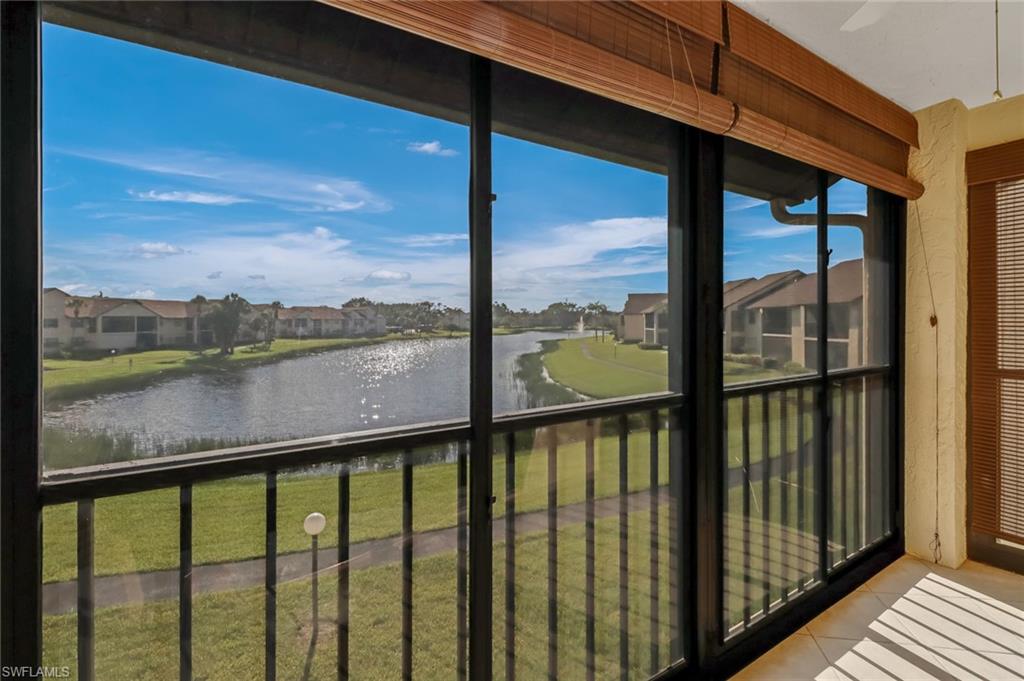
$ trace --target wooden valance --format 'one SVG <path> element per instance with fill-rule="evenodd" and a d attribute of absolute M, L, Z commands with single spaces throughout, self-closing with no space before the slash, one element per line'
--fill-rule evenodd
<path fill-rule="evenodd" d="M 985 184 L 1019 177 L 1024 175 L 1024 139 L 967 152 L 965 162 L 966 177 L 968 185 Z"/>
<path fill-rule="evenodd" d="M 729 135 L 903 197 L 917 198 L 924 192 L 921 184 L 906 176 L 909 147 L 917 144 L 917 124 L 912 115 L 740 9 L 717 1 L 612 0 L 604 1 L 517 2 L 504 0 L 322 0 L 328 4 L 491 59 L 718 134 Z"/>

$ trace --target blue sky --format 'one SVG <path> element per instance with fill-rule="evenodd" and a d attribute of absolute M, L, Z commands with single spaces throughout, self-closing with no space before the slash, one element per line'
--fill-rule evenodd
<path fill-rule="evenodd" d="M 337 305 L 356 295 L 389 302 L 426 300 L 468 307 L 468 129 L 459 125 L 251 73 L 47 24 L 43 31 L 44 209 L 44 283 L 76 294 L 171 298 L 212 297 L 235 291 L 254 302 Z M 497 136 L 494 141 L 494 286 L 496 299 L 515 307 L 538 308 L 556 300 L 601 301 L 617 309 L 630 291 L 665 291 L 665 177 L 509 138 Z M 753 276 L 792 267 L 813 268 L 814 229 L 778 232 L 765 204 L 727 194 L 726 277 Z M 864 188 L 847 182 L 834 186 L 831 201 L 864 212 Z M 836 229 L 832 246 L 840 257 L 859 257 L 859 234 Z"/>

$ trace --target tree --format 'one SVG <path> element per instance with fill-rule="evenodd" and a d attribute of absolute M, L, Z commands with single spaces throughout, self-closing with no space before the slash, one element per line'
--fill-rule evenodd
<path fill-rule="evenodd" d="M 265 342 L 268 348 L 276 336 L 276 328 L 279 316 L 279 312 L 283 309 L 283 305 L 280 301 L 276 300 L 271 303 L 270 302 L 271 318 L 268 322 L 265 332 Z"/>
<path fill-rule="evenodd" d="M 73 310 L 74 320 L 72 324 L 72 333 L 71 346 L 73 347 L 77 345 L 77 329 L 80 323 L 80 310 L 84 304 L 84 300 L 80 298 L 71 298 L 65 302 L 66 307 Z"/>
<path fill-rule="evenodd" d="M 548 326 L 554 326 L 560 328 L 570 328 L 574 326 L 584 310 L 574 303 L 566 300 L 550 304 L 541 314 L 544 324 Z"/>
<path fill-rule="evenodd" d="M 236 293 L 231 293 L 213 304 L 211 309 L 206 316 L 209 321 L 215 339 L 222 355 L 233 354 L 235 344 L 243 315 L 252 308 L 247 301 Z"/>
<path fill-rule="evenodd" d="M 375 304 L 371 300 L 365 297 L 354 297 L 342 304 L 342 307 L 371 307 Z"/>
<path fill-rule="evenodd" d="M 587 304 L 584 308 L 587 320 L 592 327 L 601 328 L 613 328 L 612 320 L 613 316 L 605 304 L 596 301 Z"/>
<path fill-rule="evenodd" d="M 262 333 L 263 344 L 266 349 L 270 349 L 272 331 L 275 321 L 271 311 L 262 311 L 260 314 L 252 318 L 249 322 L 249 328 L 253 331 L 254 340 L 253 345 L 255 345 L 255 341 Z"/>
<path fill-rule="evenodd" d="M 195 325 L 195 334 L 196 344 L 201 351 L 202 348 L 202 341 L 201 322 L 203 315 L 203 307 L 209 303 L 208 299 L 199 293 L 190 300 L 191 304 L 195 306 L 197 311 L 194 323 Z"/>

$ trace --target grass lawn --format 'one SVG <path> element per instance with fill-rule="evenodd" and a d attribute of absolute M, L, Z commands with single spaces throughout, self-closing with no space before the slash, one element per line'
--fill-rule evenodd
<path fill-rule="evenodd" d="M 629 395 L 667 391 L 667 352 L 663 350 L 642 350 L 638 345 L 616 343 L 609 335 L 602 339 L 593 337 L 559 340 L 557 349 L 544 355 L 544 363 L 552 379 L 576 391 L 594 398 L 608 398 Z"/>
<path fill-rule="evenodd" d="M 175 568 L 178 564 L 178 492 L 177 488 L 98 499 L 95 508 L 95 571 L 100 575 Z M 265 478 L 245 477 L 196 485 L 193 490 L 193 560 L 195 564 L 227 562 L 263 555 L 265 538 Z M 320 540 L 323 547 L 336 545 L 337 474 L 321 470 L 299 475 L 281 475 L 278 480 L 278 549 L 282 553 L 307 549 L 309 540 L 302 530 L 302 520 L 309 512 L 322 511 L 330 520 Z M 351 540 L 355 542 L 401 534 L 401 470 L 380 470 L 353 474 L 351 484 Z M 457 467 L 452 463 L 414 466 L 415 531 L 455 526 L 456 520 Z M 76 519 L 74 503 L 44 508 L 44 582 L 74 580 L 76 567 Z M 559 426 L 558 479 L 561 505 L 584 500 L 585 459 L 582 424 Z M 526 511 L 546 508 L 547 451 L 543 440 L 533 449 L 516 454 L 517 511 Z M 597 496 L 613 496 L 618 492 L 618 441 L 614 436 L 600 437 L 595 441 L 595 484 Z M 649 434 L 645 429 L 629 434 L 629 489 L 645 489 L 649 479 Z M 505 468 L 501 444 L 494 459 L 495 515 L 501 517 L 504 511 Z M 664 485 L 668 481 L 667 432 L 662 428 L 659 471 Z"/>
<path fill-rule="evenodd" d="M 814 470 L 808 461 L 801 489 L 795 464 L 782 476 L 779 456 L 813 437 L 812 404 L 806 404 L 803 430 L 798 421 L 798 392 L 792 390 L 769 397 L 767 440 L 762 429 L 764 397 L 749 397 L 749 461 L 756 465 L 768 454 L 773 461 L 768 486 L 768 552 L 764 550 L 761 520 L 764 489 L 760 481 L 730 488 L 725 503 L 725 617 L 729 625 L 742 621 L 745 583 L 755 610 L 760 608 L 766 574 L 772 600 L 781 596 L 784 582 L 798 581 L 802 562 L 816 562 Z M 97 575 L 133 573 L 178 567 L 178 492 L 177 488 L 101 499 L 96 502 L 95 563 Z M 171 679 L 177 676 L 177 601 L 173 599 L 106 608 L 97 613 L 97 679 Z M 195 679 L 248 678 L 263 674 L 263 587 L 194 596 Z M 193 494 L 193 562 L 207 565 L 263 556 L 265 548 L 265 480 L 257 476 L 196 485 Z M 351 670 L 356 679 L 398 679 L 400 670 L 401 576 L 397 563 L 356 570 L 352 575 Z M 571 339 L 543 357 L 553 378 L 598 397 L 664 390 L 666 352 L 592 339 Z M 414 574 L 414 667 L 419 678 L 442 678 L 455 675 L 455 552 L 416 559 Z M 321 630 L 307 676 L 302 675 L 310 642 L 308 580 L 280 584 L 278 591 L 278 670 L 280 678 L 333 678 L 335 661 L 335 578 L 329 570 L 321 580 Z M 520 678 L 539 678 L 545 675 L 547 635 L 547 544 L 544 532 L 517 539 L 517 656 Z M 278 551 L 282 554 L 308 549 L 301 519 L 316 509 L 329 517 L 321 546 L 336 544 L 337 470 L 320 468 L 278 476 Z M 583 678 L 584 556 L 582 521 L 559 531 L 559 586 L 560 678 Z M 351 485 L 352 542 L 399 535 L 401 524 L 401 471 L 384 469 L 353 473 Z M 631 675 L 645 678 L 650 666 L 649 512 L 639 510 L 629 515 Z M 618 519 L 598 519 L 597 602 L 599 674 L 615 675 L 618 665 Z M 414 530 L 418 532 L 456 525 L 456 466 L 451 463 L 423 463 L 414 467 Z M 68 504 L 44 509 L 44 582 L 63 581 L 75 578 L 75 506 Z M 522 433 L 516 461 L 517 511 L 527 512 L 547 507 L 547 456 L 543 430 L 534 442 Z M 558 504 L 582 502 L 585 490 L 583 426 L 578 423 L 559 426 Z M 75 615 L 47 616 L 44 623 L 44 663 L 75 667 Z M 596 439 L 595 494 L 606 498 L 618 492 L 618 441 L 612 434 Z M 647 489 L 650 471 L 649 434 L 639 420 L 629 436 L 629 490 Z M 504 552 L 498 544 L 494 564 L 496 678 L 503 678 Z M 727 400 L 726 463 L 733 470 L 743 463 L 742 399 Z M 660 524 L 662 581 L 659 595 L 661 664 L 667 663 L 668 605 L 668 518 Z M 504 514 L 505 460 L 500 439 L 492 460 L 497 518 Z M 205 359 L 182 351 L 156 351 L 132 357 L 151 356 L 157 373 L 161 353 L 172 366 Z M 307 341 L 277 341 L 265 358 L 277 353 L 315 351 Z M 660 430 L 659 484 L 668 482 L 667 432 Z M 743 544 L 743 494 L 749 494 L 753 542 Z M 793 539 L 780 520 L 795 529 L 801 497 L 805 534 Z M 754 367 L 726 366 L 728 375 L 751 381 Z M 787 399 L 786 438 L 782 438 L 782 394 Z M 246 361 L 240 348 L 235 358 L 217 358 L 219 362 Z M 64 362 L 64 368 L 74 377 L 76 362 Z M 858 511 L 851 497 L 848 518 Z"/>
<path fill-rule="evenodd" d="M 657 392 L 667 390 L 667 350 L 643 349 L 637 344 L 616 343 L 609 335 L 603 339 L 591 337 L 560 340 L 556 350 L 544 354 L 544 363 L 552 379 L 582 394 L 599 399 Z M 725 383 L 772 379 L 787 376 L 785 372 L 741 363 L 726 361 L 723 368 Z"/>
<path fill-rule="evenodd" d="M 264 363 L 307 354 L 347 347 L 354 347 L 391 341 L 466 336 L 466 332 L 438 332 L 410 335 L 391 334 L 373 338 L 275 339 L 269 350 L 260 345 L 238 345 L 232 355 L 222 356 L 217 349 L 208 349 L 199 353 L 186 349 L 154 350 L 89 360 L 54 359 L 48 358 L 43 361 L 43 386 L 46 399 L 71 399 L 101 392 L 139 388 L 154 380 L 203 371 L 223 371 L 249 363 Z"/>
<path fill-rule="evenodd" d="M 178 602 L 171 599 L 102 609 L 96 615 L 96 678 L 114 681 L 170 681 L 178 678 Z M 264 666 L 264 589 L 260 587 L 193 596 L 193 670 L 195 679 L 262 678 Z M 352 678 L 372 680 L 401 679 L 401 570 L 395 563 L 353 571 L 350 580 L 350 646 L 349 667 Z M 413 571 L 413 675 L 420 679 L 454 678 L 457 664 L 456 556 L 453 551 L 415 559 Z M 336 679 L 336 572 L 329 570 L 320 575 L 320 628 L 317 644 L 310 653 L 310 584 L 306 578 L 278 585 L 277 677 L 284 679 Z M 547 534 L 540 532 L 519 536 L 516 543 L 516 658 L 518 679 L 545 678 L 547 653 Z M 558 531 L 559 679 L 584 679 L 585 631 L 585 528 L 581 521 Z M 619 524 L 616 517 L 596 521 L 595 604 L 597 670 L 601 679 L 618 675 L 619 635 L 618 592 Z M 651 665 L 650 514 L 645 509 L 629 515 L 630 677 L 646 678 Z M 75 614 L 44 618 L 44 665 L 68 665 L 77 679 Z M 658 666 L 669 663 L 669 556 L 667 508 L 662 507 L 659 524 L 657 615 L 660 621 Z M 496 543 L 494 559 L 494 669 L 496 679 L 504 679 L 504 543 Z M 309 659 L 309 675 L 303 674 Z"/>
<path fill-rule="evenodd" d="M 177 489 L 99 499 L 96 508 L 96 566 L 100 574 L 176 567 L 178 556 Z M 194 679 L 259 678 L 263 673 L 264 589 L 258 587 L 194 596 Z M 177 678 L 177 601 L 173 599 L 101 609 L 96 616 L 97 679 L 156 680 Z M 355 570 L 351 576 L 350 667 L 354 679 L 399 679 L 401 654 L 401 575 L 398 563 Z M 193 497 L 194 562 L 205 563 L 264 555 L 264 485 L 261 477 L 196 485 Z M 456 580 L 454 551 L 416 559 L 414 567 L 414 670 L 419 679 L 452 678 L 456 663 Z M 329 570 L 320 579 L 321 626 L 308 677 L 303 676 L 310 644 L 309 583 L 305 578 L 278 586 L 278 678 L 335 679 L 336 576 Z M 520 678 L 539 678 L 545 673 L 547 637 L 547 538 L 544 532 L 521 535 L 517 542 L 517 671 Z M 559 530 L 560 678 L 583 679 L 585 573 L 584 524 L 580 522 Z M 278 549 L 281 554 L 309 547 L 300 522 L 309 511 L 322 509 L 329 518 L 321 546 L 336 543 L 337 477 L 332 471 L 280 478 L 278 482 Z M 635 677 L 643 677 L 650 661 L 650 514 L 645 510 L 629 514 L 631 666 Z M 618 669 L 618 519 L 597 519 L 597 667 L 609 674 Z M 351 528 L 354 541 L 398 534 L 401 520 L 401 473 L 390 470 L 353 474 Z M 456 465 L 426 464 L 414 468 L 414 530 L 453 526 L 456 519 Z M 74 506 L 69 504 L 45 510 L 44 545 L 46 580 L 75 578 Z M 561 506 L 585 499 L 583 429 L 576 423 L 559 427 L 558 501 Z M 547 493 L 546 442 L 516 456 L 517 509 L 521 512 L 545 508 Z M 50 665 L 68 665 L 77 679 L 74 614 L 44 617 L 44 661 Z M 595 487 L 599 497 L 618 493 L 618 441 L 613 435 L 595 441 Z M 663 507 L 659 530 L 659 570 L 660 664 L 668 663 L 668 518 Z M 504 544 L 495 543 L 495 678 L 503 678 Z M 649 488 L 649 433 L 641 431 L 629 435 L 629 489 Z M 500 452 L 493 459 L 496 516 L 504 515 L 505 459 Z M 667 484 L 667 441 L 663 430 L 659 462 L 660 484 Z"/>

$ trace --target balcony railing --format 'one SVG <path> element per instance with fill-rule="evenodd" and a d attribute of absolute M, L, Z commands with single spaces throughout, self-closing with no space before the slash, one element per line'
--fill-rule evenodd
<path fill-rule="evenodd" d="M 891 536 L 891 500 L 893 495 L 889 446 L 892 414 L 886 368 L 866 367 L 830 373 L 829 403 L 818 424 L 817 396 L 820 377 L 800 376 L 771 382 L 731 385 L 725 389 L 724 425 L 725 459 L 723 499 L 724 630 L 727 638 L 743 632 L 823 582 L 822 555 L 831 573 L 865 550 Z M 821 428 L 832 434 L 823 460 L 819 454 Z M 825 484 L 830 488 L 826 497 L 821 492 Z M 823 507 L 823 497 L 832 501 Z"/>
<path fill-rule="evenodd" d="M 205 463 L 170 475 L 170 485 L 151 480 L 146 491 L 116 495 L 118 477 L 139 474 L 114 468 L 62 474 L 48 484 L 50 499 L 80 497 L 47 507 L 44 537 L 44 664 L 76 668 L 78 679 L 168 678 L 176 665 L 179 678 L 222 678 L 231 670 L 266 678 L 467 677 L 469 581 L 468 478 L 475 459 L 466 440 L 457 438 L 426 447 L 384 451 L 339 446 L 314 464 L 292 467 L 280 458 L 271 470 L 216 480 L 206 478 L 221 455 L 204 455 Z M 490 461 L 494 478 L 494 676 L 506 678 L 598 678 L 613 670 L 623 678 L 645 678 L 680 660 L 683 604 L 680 589 L 679 500 L 669 492 L 668 436 L 678 396 L 653 396 L 633 402 L 616 401 L 537 411 L 498 420 Z M 315 554 L 301 528 L 302 519 L 312 510 L 325 514 L 328 523 Z M 177 638 L 177 665 L 166 657 Z M 192 478 L 178 484 L 175 474 Z M 126 659 L 125 646 L 137 652 Z"/>
<path fill-rule="evenodd" d="M 474 457 L 467 439 L 441 435 L 466 432 L 454 424 L 412 431 L 430 446 L 416 447 L 408 432 L 325 442 L 323 452 L 295 465 L 270 450 L 249 460 L 256 473 L 225 478 L 215 466 L 224 454 L 202 455 L 200 465 L 162 470 L 167 482 L 149 478 L 143 491 L 117 495 L 119 477 L 140 475 L 123 467 L 63 473 L 46 484 L 49 501 L 77 500 L 48 507 L 44 537 L 44 662 L 78 669 L 78 678 L 165 678 L 173 663 L 120 655 L 127 629 L 132 650 L 171 650 L 176 637 L 179 678 L 219 678 L 232 669 L 267 678 L 359 678 L 369 676 L 468 678 L 470 572 L 468 502 L 470 466 L 490 463 L 493 477 L 493 653 L 495 678 L 645 678 L 682 662 L 690 601 L 682 585 L 688 546 L 680 522 L 686 501 L 670 483 L 683 464 L 669 457 L 669 438 L 684 400 L 670 394 L 537 410 L 495 420 L 493 447 L 482 460 Z M 726 641 L 753 629 L 821 587 L 822 515 L 826 510 L 829 573 L 891 534 L 885 499 L 890 483 L 884 444 L 889 415 L 885 370 L 870 368 L 844 372 L 830 378 L 831 438 L 824 470 L 817 452 L 816 376 L 726 387 L 724 400 L 722 618 Z M 325 514 L 328 526 L 314 555 L 300 524 L 312 510 Z M 835 504 L 823 510 L 818 489 L 827 478 Z"/>

